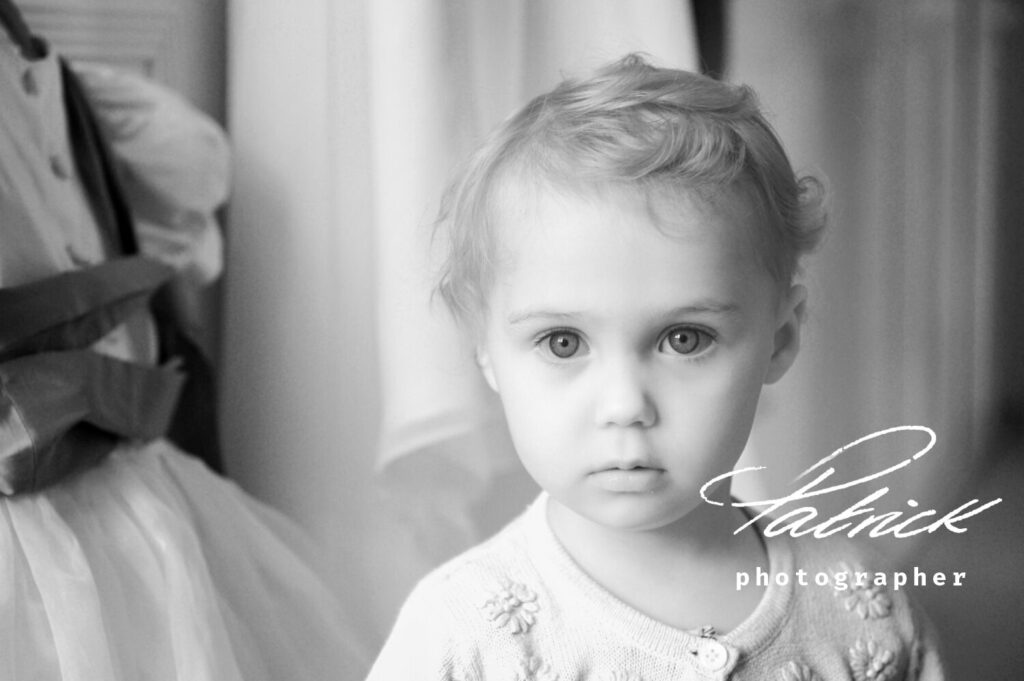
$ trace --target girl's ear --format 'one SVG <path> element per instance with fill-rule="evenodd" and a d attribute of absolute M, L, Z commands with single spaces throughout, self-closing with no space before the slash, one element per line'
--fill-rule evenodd
<path fill-rule="evenodd" d="M 772 357 L 764 381 L 765 385 L 774 383 L 783 377 L 795 360 L 800 347 L 800 333 L 806 310 L 807 289 L 801 285 L 792 285 L 781 301 L 777 314 Z"/>
<path fill-rule="evenodd" d="M 478 346 L 476 352 L 476 361 L 484 378 L 493 391 L 497 393 L 499 392 L 496 380 L 494 374 L 493 368 L 489 354 L 483 347 Z"/>

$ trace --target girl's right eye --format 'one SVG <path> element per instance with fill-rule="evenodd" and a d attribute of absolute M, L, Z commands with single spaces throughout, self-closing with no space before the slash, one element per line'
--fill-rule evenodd
<path fill-rule="evenodd" d="M 538 345 L 546 352 L 559 359 L 569 359 L 577 355 L 584 343 L 577 332 L 567 331 L 556 331 L 546 335 L 540 339 Z"/>

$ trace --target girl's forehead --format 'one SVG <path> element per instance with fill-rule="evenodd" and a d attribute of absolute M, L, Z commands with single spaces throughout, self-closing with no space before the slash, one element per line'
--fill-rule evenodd
<path fill-rule="evenodd" d="M 492 197 L 489 215 L 497 249 L 495 265 L 507 260 L 516 244 L 527 232 L 554 231 L 565 221 L 574 221 L 582 215 L 599 216 L 618 215 L 623 229 L 653 230 L 667 239 L 702 238 L 711 229 L 728 232 L 727 236 L 736 242 L 737 247 L 754 255 L 758 247 L 759 214 L 750 192 L 736 185 L 695 189 L 663 183 L 645 184 L 621 182 L 579 183 L 566 180 L 558 183 L 512 176 L 498 186 Z"/>
<path fill-rule="evenodd" d="M 761 286 L 767 276 L 744 237 L 749 216 L 743 210 L 735 211 L 727 201 L 721 205 L 696 197 L 680 197 L 664 204 L 648 202 L 643 195 L 614 193 L 579 196 L 560 193 L 542 193 L 516 205 L 501 221 L 493 294 L 500 291 L 502 299 L 571 297 L 576 300 L 622 299 L 624 303 L 658 295 L 668 300 L 705 291 L 744 288 L 752 281 Z"/>

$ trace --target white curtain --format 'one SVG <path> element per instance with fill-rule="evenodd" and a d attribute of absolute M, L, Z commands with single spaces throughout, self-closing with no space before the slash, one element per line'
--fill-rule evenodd
<path fill-rule="evenodd" d="M 429 302 L 428 230 L 447 172 L 484 132 L 526 99 L 554 85 L 563 73 L 577 72 L 636 50 L 663 64 L 693 68 L 696 62 L 690 3 L 676 0 L 625 3 L 614 0 L 503 1 L 415 0 L 308 1 L 236 0 L 229 4 L 229 129 L 236 151 L 236 184 L 229 221 L 224 341 L 222 355 L 224 437 L 230 474 L 247 489 L 286 511 L 307 528 L 325 555 L 324 572 L 350 611 L 358 640 L 372 657 L 413 581 L 438 562 L 507 520 L 534 492 L 516 469 L 495 403 L 484 390 L 460 336 Z"/>

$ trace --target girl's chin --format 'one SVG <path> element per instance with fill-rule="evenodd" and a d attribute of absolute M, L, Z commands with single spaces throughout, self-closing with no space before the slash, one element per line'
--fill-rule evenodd
<path fill-rule="evenodd" d="M 557 513 L 564 513 L 605 529 L 618 531 L 643 532 L 663 529 L 683 522 L 694 511 L 696 504 L 688 503 L 673 503 L 657 493 L 607 492 L 602 490 L 602 499 L 588 499 L 586 503 L 574 504 L 566 506 L 556 502 L 558 507 L 551 510 Z"/>

